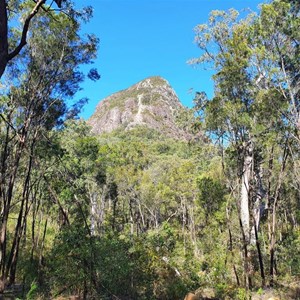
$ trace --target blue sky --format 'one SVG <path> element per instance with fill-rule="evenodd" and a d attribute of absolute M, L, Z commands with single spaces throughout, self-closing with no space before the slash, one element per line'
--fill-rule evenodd
<path fill-rule="evenodd" d="M 200 55 L 200 51 L 193 42 L 194 36 L 193 28 L 198 24 L 207 22 L 210 10 L 226 10 L 233 7 L 239 10 L 246 8 L 256 10 L 258 6 L 264 0 L 135 0 L 75 0 L 77 7 L 91 5 L 94 9 L 94 16 L 90 23 L 83 25 L 83 32 L 94 33 L 100 40 L 98 56 L 93 67 L 96 67 L 101 75 L 101 79 L 96 83 L 88 80 L 82 85 L 83 89 L 76 97 L 88 97 L 89 101 L 80 116 L 85 119 L 90 117 L 99 101 L 113 93 L 126 88 L 145 78 L 155 75 L 161 76 L 168 80 L 174 89 L 182 103 L 186 106 L 192 107 L 193 95 L 192 91 L 205 91 L 210 97 L 213 93 L 213 84 L 210 73 L 198 67 L 193 67 L 187 64 L 187 60 Z"/>

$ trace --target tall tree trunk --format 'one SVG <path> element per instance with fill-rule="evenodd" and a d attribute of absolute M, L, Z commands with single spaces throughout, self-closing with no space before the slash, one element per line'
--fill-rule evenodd
<path fill-rule="evenodd" d="M 246 237 L 243 230 L 243 225 L 241 219 L 240 220 L 240 225 L 242 233 L 243 247 L 243 256 L 244 262 L 243 260 L 244 270 L 244 284 L 247 290 L 251 288 L 250 266 L 250 261 L 249 257 L 248 248 L 249 242 L 247 242 Z"/>
<path fill-rule="evenodd" d="M 5 70 L 6 66 L 8 62 L 8 26 L 7 21 L 8 23 L 7 12 L 7 5 L 6 0 L 0 0 L 0 78 L 1 78 Z"/>
<path fill-rule="evenodd" d="M 3 200 L 3 212 L 1 217 L 0 232 L 0 273 L 1 271 L 0 280 L 0 294 L 4 290 L 7 282 L 6 273 L 6 263 L 7 241 L 7 224 L 11 206 L 11 202 L 13 197 L 13 192 L 17 175 L 19 168 L 20 161 L 24 147 L 25 142 L 25 135 L 23 140 L 23 137 L 20 142 L 17 146 L 18 148 L 16 152 L 14 164 L 13 169 L 10 176 L 8 184 L 7 192 L 5 194 L 5 198 L 1 200 Z"/>
<path fill-rule="evenodd" d="M 260 244 L 258 237 L 258 230 L 256 224 L 254 224 L 255 231 L 255 235 L 256 245 L 258 256 L 260 269 L 261 279 L 262 281 L 261 284 L 263 288 L 265 285 L 265 277 L 264 268 L 263 259 L 261 251 Z"/>
<path fill-rule="evenodd" d="M 130 229 L 131 227 L 130 232 L 133 237 L 134 231 L 134 214 L 133 205 L 133 201 L 130 197 L 129 203 L 129 207 L 130 221 Z"/>
<path fill-rule="evenodd" d="M 92 235 L 95 236 L 96 236 L 96 231 L 97 213 L 98 209 L 97 208 L 97 193 L 95 192 L 91 192 L 90 195 L 91 213 L 91 221 L 90 230 Z"/>
<path fill-rule="evenodd" d="M 256 182 L 255 189 L 256 190 L 255 195 L 255 200 L 253 206 L 252 213 L 253 219 L 253 223 L 250 235 L 250 242 L 253 246 L 255 244 L 257 239 L 257 235 L 255 231 L 259 232 L 260 221 L 263 214 L 266 208 L 266 205 L 262 202 L 265 195 L 266 194 L 264 188 L 263 190 L 262 177 L 262 173 L 261 166 L 259 166 L 253 171 L 255 182 Z"/>
<path fill-rule="evenodd" d="M 251 271 L 251 259 L 248 247 L 250 243 L 250 186 L 250 182 L 253 176 L 253 145 L 250 139 L 243 147 L 241 153 L 242 169 L 241 180 L 240 201 L 239 205 L 240 213 L 240 225 L 242 233 L 243 244 L 244 262 L 244 275 L 245 285 L 247 289 L 251 288 L 251 279 L 250 275 Z"/>
<path fill-rule="evenodd" d="M 270 228 L 271 226 L 270 247 L 270 286 L 274 286 L 274 278 L 276 271 L 275 249 L 276 243 L 276 222 L 277 224 L 276 215 L 277 204 L 279 199 L 281 186 L 282 186 L 283 177 L 287 159 L 288 155 L 289 155 L 288 150 L 288 137 L 287 137 L 283 154 L 281 168 L 276 188 L 273 199 L 274 199 L 272 207 L 272 222 Z"/>
<path fill-rule="evenodd" d="M 265 192 L 263 188 L 262 179 L 262 172 L 260 162 L 255 162 L 260 165 L 255 167 L 253 171 L 254 177 L 256 183 L 254 187 L 256 191 L 254 196 L 255 200 L 253 205 L 252 214 L 253 222 L 251 231 L 250 236 L 250 244 L 256 247 L 261 277 L 261 284 L 263 288 L 265 285 L 265 276 L 263 260 L 260 244 L 258 232 L 259 232 L 260 221 L 263 214 L 265 210 L 265 206 L 262 202 L 265 195 Z"/>
<path fill-rule="evenodd" d="M 7 262 L 6 273 L 6 277 L 9 277 L 9 284 L 13 284 L 15 280 L 15 276 L 16 272 L 19 249 L 23 230 L 26 223 L 26 219 L 28 214 L 28 204 L 30 192 L 30 186 L 29 186 L 31 175 L 33 163 L 34 152 L 35 144 L 35 140 L 33 140 L 31 144 L 27 172 L 23 188 L 22 198 L 21 205 L 18 218 L 13 241 L 9 257 Z"/>
<path fill-rule="evenodd" d="M 245 238 L 246 243 L 249 243 L 250 239 L 250 215 L 249 211 L 250 187 L 250 181 L 252 177 L 253 157 L 253 150 L 252 143 L 248 142 L 246 146 L 244 146 L 242 159 L 243 163 L 243 168 L 241 177 L 241 181 L 240 204 L 240 214 L 241 224 Z"/>

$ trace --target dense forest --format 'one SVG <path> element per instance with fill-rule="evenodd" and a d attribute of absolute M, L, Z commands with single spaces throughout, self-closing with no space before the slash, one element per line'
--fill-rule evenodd
<path fill-rule="evenodd" d="M 213 70 L 214 96 L 209 100 L 203 90 L 195 94 L 194 107 L 182 109 L 177 116 L 177 125 L 196 137 L 188 141 L 172 138 L 149 128 L 139 126 L 129 131 L 117 130 L 99 135 L 92 134 L 88 125 L 77 117 L 87 99 L 73 102 L 83 80 L 98 80 L 100 76 L 94 67 L 84 75 L 82 65 L 91 65 L 97 54 L 98 40 L 94 35 L 83 35 L 79 29 L 93 16 L 91 7 L 79 11 L 70 0 L 42 1 L 0 0 L 0 140 L 0 294 L 14 293 L 21 299 L 142 299 L 181 300 L 190 291 L 198 294 L 192 299 L 257 299 L 270 290 L 274 299 L 300 299 L 300 98 L 300 3 L 296 0 L 274 0 L 262 5 L 258 12 L 212 11 L 206 24 L 196 25 L 195 39 L 200 55 L 189 62 Z M 20 18 L 22 27 L 15 25 Z"/>

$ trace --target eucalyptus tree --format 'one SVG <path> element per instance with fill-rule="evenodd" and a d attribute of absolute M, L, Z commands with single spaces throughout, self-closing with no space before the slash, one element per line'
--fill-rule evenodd
<path fill-rule="evenodd" d="M 261 11 L 259 15 L 252 13 L 241 19 L 237 11 L 231 10 L 227 13 L 223 11 L 212 11 L 208 24 L 196 26 L 196 41 L 202 52 L 202 56 L 192 62 L 210 65 L 215 71 L 213 78 L 215 82 L 215 94 L 212 100 L 205 103 L 205 116 L 206 128 L 212 132 L 227 148 L 227 152 L 236 163 L 235 169 L 240 183 L 236 196 L 238 200 L 239 215 L 244 243 L 245 280 L 246 286 L 250 286 L 250 275 L 252 267 L 249 263 L 249 244 L 256 243 L 263 286 L 265 282 L 265 275 L 263 261 L 258 236 L 260 220 L 262 213 L 271 208 L 273 217 L 270 244 L 270 268 L 271 282 L 274 271 L 274 249 L 276 206 L 279 198 L 289 153 L 290 137 L 294 136 L 297 140 L 297 125 L 299 114 L 297 97 L 299 96 L 299 32 L 297 28 L 299 24 L 299 8 L 294 2 L 288 1 L 275 0 L 269 4 L 262 5 Z M 275 162 L 280 165 L 278 178 L 263 175 L 268 172 L 274 176 L 272 166 Z M 270 178 L 276 179 L 271 183 Z"/>
<path fill-rule="evenodd" d="M 250 183 L 253 177 L 254 163 L 254 141 L 252 135 L 253 104 L 255 95 L 252 87 L 253 85 L 247 69 L 249 65 L 250 50 L 248 46 L 249 33 L 247 31 L 253 19 L 253 15 L 248 16 L 245 20 L 238 21 L 239 14 L 236 10 L 231 10 L 227 13 L 223 11 L 213 11 L 210 16 L 209 24 L 198 25 L 196 28 L 196 41 L 198 45 L 202 50 L 203 54 L 200 58 L 193 61 L 195 63 L 201 63 L 210 64 L 217 71 L 213 77 L 215 82 L 215 95 L 213 99 L 206 104 L 205 109 L 207 129 L 211 130 L 219 139 L 230 145 L 235 154 L 236 164 L 236 171 L 239 176 L 240 182 L 239 199 L 238 203 L 240 215 L 240 219 L 244 248 L 245 275 L 246 286 L 250 285 L 249 279 L 248 250 L 247 248 L 250 242 L 250 201 L 251 197 L 250 192 Z"/>
<path fill-rule="evenodd" d="M 60 127 L 66 118 L 72 118 L 85 101 L 81 101 L 72 107 L 68 107 L 66 101 L 72 98 L 78 90 L 80 84 L 84 79 L 84 75 L 79 69 L 79 65 L 91 63 L 95 57 L 97 48 L 97 39 L 91 35 L 84 38 L 79 35 L 80 22 L 85 21 L 89 18 L 90 14 L 79 14 L 73 19 L 65 14 L 42 9 L 31 22 L 31 34 L 28 40 L 28 45 L 15 60 L 17 63 L 12 65 L 7 71 L 7 79 L 13 84 L 5 86 L 1 99 L 1 135 L 3 142 L 1 146 L 1 168 L 0 191 L 1 203 L 0 226 L 0 252 L 1 292 L 5 287 L 7 283 L 12 283 L 15 279 L 16 268 L 21 238 L 25 228 L 26 222 L 31 205 L 30 201 L 35 182 L 32 177 L 33 170 L 38 168 L 42 162 L 38 154 L 41 144 L 51 145 L 50 133 L 51 129 Z M 7 244 L 8 222 L 12 213 L 17 214 L 17 221 L 11 244 Z M 45 174 L 40 174 L 41 179 Z"/>
<path fill-rule="evenodd" d="M 272 192 L 268 190 L 268 195 L 273 195 L 266 200 L 271 212 L 270 223 L 270 279 L 272 285 L 276 271 L 276 258 L 275 258 L 277 222 L 277 211 L 284 184 L 284 178 L 288 172 L 287 165 L 289 160 L 292 159 L 291 163 L 295 166 L 297 158 L 299 154 L 299 131 L 300 109 L 299 103 L 300 89 L 300 77 L 299 73 L 300 63 L 300 35 L 298 29 L 300 25 L 300 9 L 299 4 L 295 1 L 276 1 L 262 5 L 260 16 L 253 26 L 254 35 L 252 41 L 252 51 L 257 54 L 252 60 L 253 65 L 259 75 L 256 81 L 256 83 L 260 91 L 260 102 L 264 101 L 266 106 L 264 112 L 269 118 L 271 117 L 273 126 L 273 133 L 276 134 L 278 140 L 282 145 L 282 150 L 279 156 L 280 168 L 278 179 Z M 274 161 L 274 155 L 269 157 L 269 164 L 271 167 Z M 273 168 L 270 167 L 270 174 L 274 173 Z M 300 183 L 294 182 L 297 186 Z M 270 110 L 272 112 L 273 118 L 271 116 Z"/>

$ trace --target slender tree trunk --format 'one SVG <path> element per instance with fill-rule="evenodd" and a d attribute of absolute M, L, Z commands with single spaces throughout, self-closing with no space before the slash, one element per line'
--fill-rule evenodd
<path fill-rule="evenodd" d="M 43 265 L 43 253 L 45 242 L 47 230 L 48 222 L 48 217 L 45 222 L 43 233 L 42 239 L 40 252 L 39 257 L 39 266 L 42 267 Z"/>
<path fill-rule="evenodd" d="M 113 211 L 112 226 L 112 230 L 115 231 L 116 229 L 116 221 L 117 205 L 117 198 L 113 199 Z"/>
<path fill-rule="evenodd" d="M 16 152 L 14 166 L 8 183 L 8 187 L 5 200 L 3 199 L 4 204 L 3 213 L 1 221 L 0 234 L 0 269 L 1 273 L 0 278 L 0 294 L 4 290 L 7 283 L 6 272 L 6 263 L 7 241 L 7 224 L 11 206 L 11 202 L 13 197 L 13 192 L 17 175 L 19 168 L 20 161 L 24 147 L 26 134 L 17 145 L 18 148 Z"/>
<path fill-rule="evenodd" d="M 31 149 L 29 157 L 28 167 L 23 189 L 21 205 L 18 218 L 17 224 L 15 230 L 15 234 L 7 264 L 6 271 L 6 278 L 9 274 L 9 284 L 13 284 L 15 280 L 15 277 L 18 257 L 20 244 L 21 239 L 23 230 L 26 223 L 26 219 L 28 214 L 28 204 L 30 192 L 30 186 L 29 186 L 31 175 L 33 163 L 34 152 L 35 144 L 35 140 L 33 140 L 31 145 Z"/>
<path fill-rule="evenodd" d="M 253 219 L 253 223 L 250 235 L 250 244 L 254 245 L 255 244 L 256 244 L 257 237 L 256 230 L 258 233 L 260 226 L 260 221 L 263 214 L 266 208 L 266 205 L 262 203 L 262 201 L 265 196 L 265 192 L 263 188 L 262 179 L 262 175 L 261 166 L 259 166 L 256 171 L 252 171 L 255 175 L 256 186 L 255 187 L 256 191 L 255 196 L 255 201 L 253 205 L 252 213 Z"/>
<path fill-rule="evenodd" d="M 199 250 L 197 244 L 197 236 L 195 222 L 195 218 L 194 207 L 193 205 L 189 205 L 187 208 L 187 212 L 186 212 L 189 225 L 190 236 L 192 243 L 194 247 L 194 252 L 197 258 L 199 255 Z"/>
<path fill-rule="evenodd" d="M 142 224 L 142 232 L 144 232 L 146 228 L 145 220 L 144 215 L 141 204 L 141 201 L 138 199 L 137 198 L 139 213 L 141 218 Z"/>
<path fill-rule="evenodd" d="M 180 197 L 181 201 L 181 210 L 182 214 L 181 218 L 182 222 L 181 226 L 182 228 L 183 244 L 184 254 L 185 256 L 186 250 L 186 234 L 187 216 L 187 211 L 186 202 L 184 197 Z"/>
<path fill-rule="evenodd" d="M 1 156 L 1 171 L 0 194 L 1 220 L 0 229 L 0 293 L 4 291 L 6 283 L 4 272 L 4 268 L 6 257 L 6 233 L 7 221 L 9 210 L 9 206 L 7 202 L 6 189 L 7 181 L 6 183 L 7 171 L 8 149 L 10 138 L 10 127 L 6 122 L 6 129 L 5 140 L 2 147 Z M 6 1 L 0 1 L 1 5 Z M 2 26 L 0 22 L 0 30 L 2 30 Z M 0 16 L 0 17 L 2 21 L 2 16 Z M 0 61 L 3 59 L 0 57 Z M 0 42 L 1 44 L 1 37 Z M 2 5 L 1 8 L 2 10 Z M 1 70 L 0 73 L 1 75 Z"/>
<path fill-rule="evenodd" d="M 282 184 L 284 172 L 288 155 L 288 139 L 287 137 L 282 160 L 281 168 L 280 172 L 275 192 L 274 193 L 274 198 L 273 196 L 274 201 L 272 207 L 272 221 L 271 226 L 270 247 L 270 286 L 274 286 L 274 277 L 276 273 L 276 261 L 275 257 L 276 235 L 276 223 L 277 225 L 276 215 L 277 203 L 279 199 L 281 186 Z"/>
<path fill-rule="evenodd" d="M 37 242 L 38 242 L 36 234 L 36 219 L 38 215 L 40 205 L 40 201 L 37 199 L 39 198 L 37 194 L 38 192 L 36 191 L 33 198 L 32 204 L 33 206 L 32 211 L 32 215 L 31 234 L 31 262 L 33 262 L 34 252 L 35 251 L 38 244 Z M 38 183 L 37 189 L 39 189 L 39 185 Z"/>
<path fill-rule="evenodd" d="M 131 198 L 129 201 L 129 205 L 130 221 L 130 229 L 131 227 L 130 232 L 132 236 L 134 233 L 134 220 L 133 205 L 132 201 L 133 202 Z"/>
<path fill-rule="evenodd" d="M 5 70 L 6 66 L 8 62 L 8 26 L 7 21 L 8 23 L 7 12 L 7 5 L 6 0 L 0 0 L 0 78 L 1 78 Z"/>
<path fill-rule="evenodd" d="M 230 217 L 228 207 L 226 207 L 226 214 L 227 224 L 229 240 L 229 250 L 231 254 L 231 257 L 234 258 L 233 246 L 232 235 L 230 223 Z M 236 280 L 238 286 L 240 286 L 240 281 L 237 270 L 235 265 L 233 261 L 233 268 Z"/>
<path fill-rule="evenodd" d="M 65 210 L 60 202 L 59 197 L 58 198 L 54 189 L 53 189 L 45 176 L 44 177 L 45 181 L 47 185 L 47 188 L 54 201 L 54 203 L 58 204 L 59 209 L 62 217 L 61 224 L 60 223 L 61 226 L 65 225 L 69 225 L 70 224 L 67 211 Z"/>
<path fill-rule="evenodd" d="M 98 217 L 99 215 L 97 222 L 97 228 L 99 231 L 99 233 L 104 232 L 103 224 L 104 222 L 106 210 L 105 212 L 105 201 L 107 194 L 107 185 L 104 185 L 100 199 L 100 208 L 98 204 Z"/>
<path fill-rule="evenodd" d="M 90 227 L 91 233 L 94 237 L 96 234 L 96 228 L 97 210 L 97 193 L 95 192 L 91 192 L 90 195 L 91 213 L 91 223 Z"/>
<path fill-rule="evenodd" d="M 265 278 L 264 267 L 262 255 L 261 251 L 260 244 L 258 237 L 258 232 L 256 224 L 254 224 L 255 231 L 255 235 L 256 245 L 259 261 L 260 271 L 262 283 L 261 283 L 263 288 L 265 285 Z"/>
<path fill-rule="evenodd" d="M 244 267 L 244 284 L 246 288 L 246 289 L 250 289 L 251 287 L 250 267 L 249 260 L 248 245 L 249 243 L 247 242 L 245 234 L 243 230 L 243 225 L 241 219 L 240 220 L 240 225 L 242 233 L 243 245 L 243 257 L 244 263 L 243 261 Z"/>

